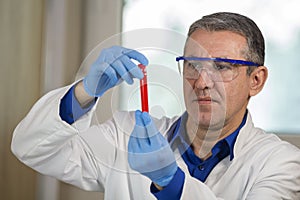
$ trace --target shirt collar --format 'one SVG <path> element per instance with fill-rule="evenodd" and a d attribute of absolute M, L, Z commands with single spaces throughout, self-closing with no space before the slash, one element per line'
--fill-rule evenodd
<path fill-rule="evenodd" d="M 190 146 L 191 145 L 187 143 L 186 135 L 186 131 L 185 126 L 188 115 L 186 111 L 173 125 L 169 130 L 168 133 L 168 140 L 172 148 L 172 149 L 179 148 L 180 152 L 182 153 L 186 151 Z M 212 150 L 215 149 L 221 145 L 226 145 L 226 148 L 229 148 L 230 154 L 230 159 L 231 161 L 234 157 L 234 148 L 235 142 L 240 130 L 245 124 L 247 119 L 247 115 L 248 111 L 246 110 L 242 121 L 238 128 L 232 133 L 225 138 L 216 143 Z"/>

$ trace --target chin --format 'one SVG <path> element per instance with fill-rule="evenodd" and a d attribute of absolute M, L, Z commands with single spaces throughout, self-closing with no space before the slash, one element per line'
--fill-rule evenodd
<path fill-rule="evenodd" d="M 203 128 L 204 129 L 219 129 L 223 127 L 225 120 L 226 113 L 224 109 L 222 109 L 217 106 L 204 107 L 198 106 L 191 106 L 187 111 L 189 115 L 195 124 L 198 124 L 198 126 Z"/>

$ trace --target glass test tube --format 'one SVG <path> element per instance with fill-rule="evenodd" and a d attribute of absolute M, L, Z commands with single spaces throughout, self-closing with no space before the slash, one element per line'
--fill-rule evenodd
<path fill-rule="evenodd" d="M 141 100 L 142 108 L 142 112 L 149 112 L 148 101 L 148 95 L 147 78 L 147 73 L 146 66 L 145 66 L 141 64 L 138 65 L 138 66 L 142 71 L 144 75 L 143 79 L 140 80 L 140 88 Z"/>

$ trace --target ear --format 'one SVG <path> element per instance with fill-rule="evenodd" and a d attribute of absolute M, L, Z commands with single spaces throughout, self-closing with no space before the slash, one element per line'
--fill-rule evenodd
<path fill-rule="evenodd" d="M 250 75 L 250 87 L 249 96 L 254 96 L 260 92 L 263 88 L 268 76 L 268 69 L 264 66 L 258 66 Z"/>

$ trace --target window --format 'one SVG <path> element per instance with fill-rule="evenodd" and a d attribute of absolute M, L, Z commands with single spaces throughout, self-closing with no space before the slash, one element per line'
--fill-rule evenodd
<path fill-rule="evenodd" d="M 255 0 L 251 0 L 243 2 L 236 0 L 219 1 L 203 0 L 192 0 L 188 1 L 184 0 L 126 0 L 124 3 L 123 16 L 123 31 L 129 31 L 139 30 L 142 28 L 152 28 L 156 30 L 171 30 L 175 33 L 186 35 L 189 25 L 196 20 L 207 14 L 222 11 L 237 12 L 247 16 L 254 20 L 263 32 L 266 42 L 266 60 L 265 64 L 269 70 L 269 77 L 264 89 L 260 94 L 252 98 L 250 102 L 249 109 L 256 125 L 270 131 L 284 133 L 300 133 L 300 93 L 298 88 L 300 77 L 300 66 L 298 56 L 300 49 L 300 20 L 298 12 L 300 2 L 296 0 L 291 0 L 285 3 L 279 0 L 269 1 Z M 155 55 L 155 51 L 151 52 L 151 50 L 145 51 L 151 58 L 150 63 L 154 60 L 157 65 L 164 66 L 157 70 L 149 71 L 149 79 L 155 77 L 155 84 L 149 84 L 150 92 L 151 96 L 149 102 L 151 108 L 149 113 L 159 116 L 166 115 L 171 116 L 180 114 L 184 109 L 184 105 L 181 94 L 181 85 L 180 78 L 177 71 L 174 54 L 180 54 L 176 48 L 176 52 L 160 52 L 159 55 Z M 138 89 L 133 90 L 131 86 L 126 86 L 122 85 L 121 93 L 125 98 L 129 98 L 128 102 L 121 104 L 121 108 L 126 109 L 135 109 L 139 107 Z M 130 40 L 124 37 L 122 41 L 124 46 L 128 45 Z M 151 36 L 144 37 L 140 35 L 145 40 L 150 40 Z M 173 42 L 165 38 L 162 42 Z M 163 84 L 157 80 L 164 80 Z"/>

